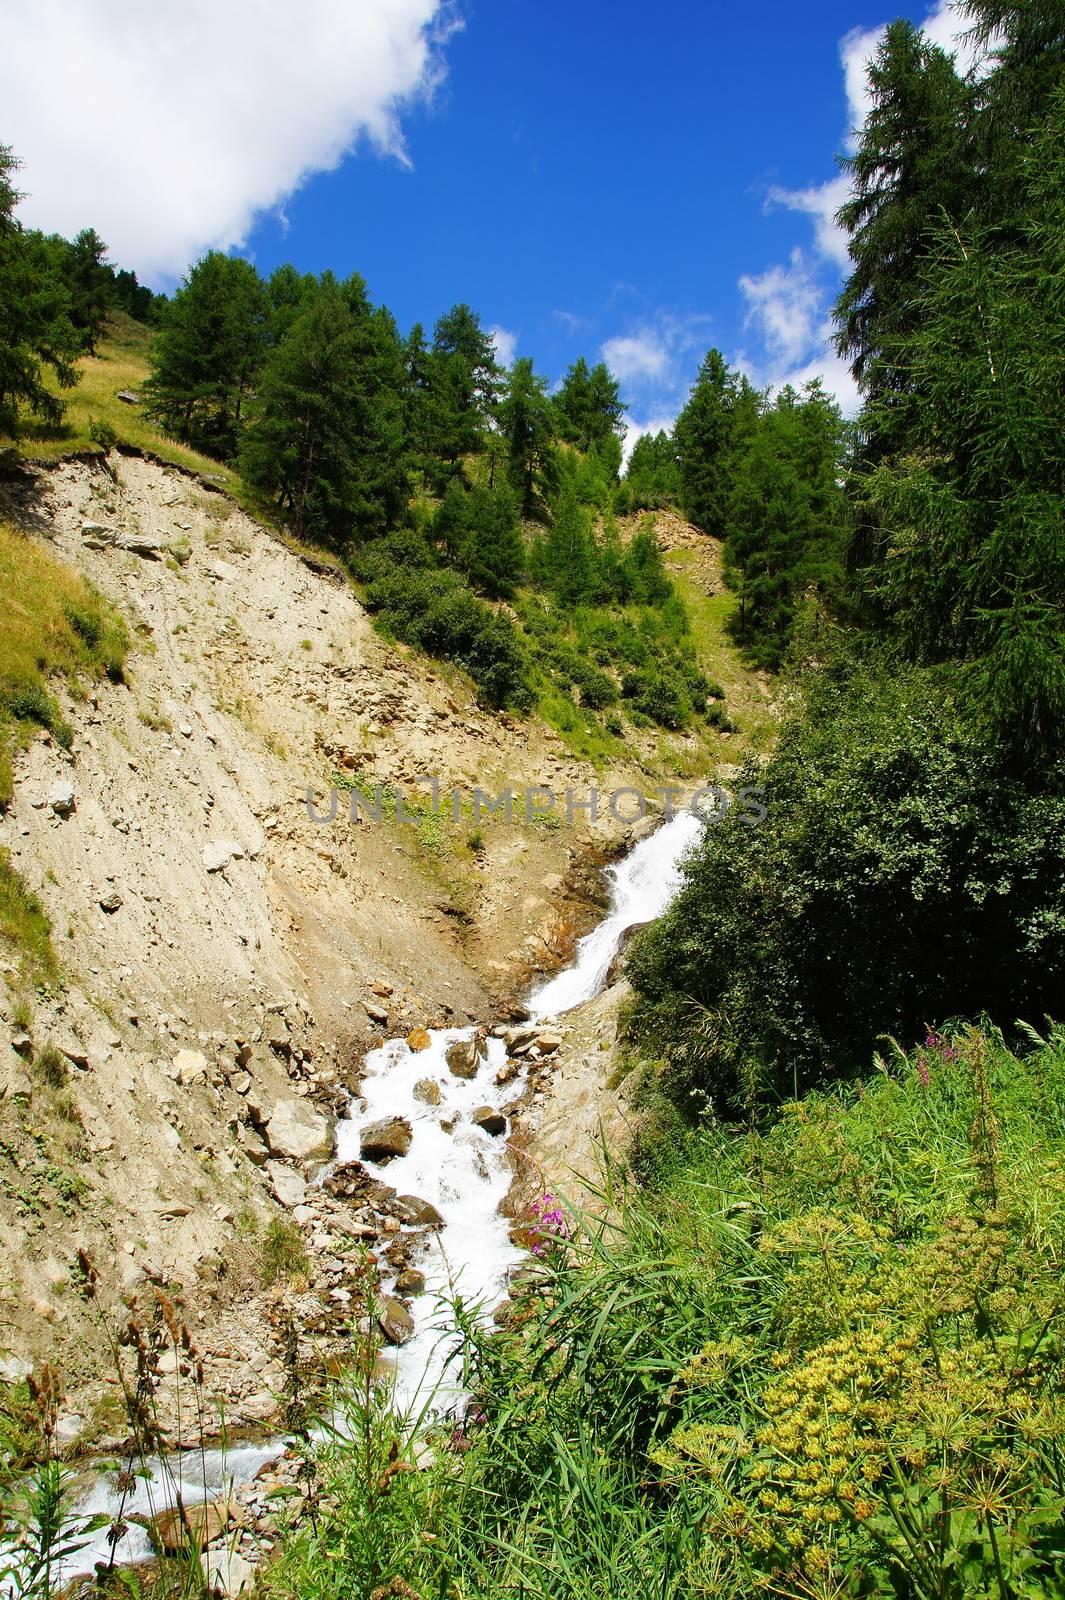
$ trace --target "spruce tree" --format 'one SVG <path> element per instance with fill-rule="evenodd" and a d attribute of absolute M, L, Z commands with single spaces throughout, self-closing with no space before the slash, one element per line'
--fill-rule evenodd
<path fill-rule="evenodd" d="M 505 393 L 498 409 L 499 428 L 507 446 L 510 479 L 520 497 L 521 515 L 527 519 L 534 515 L 550 482 L 554 432 L 554 409 L 548 396 L 546 379 L 536 376 L 531 358 L 521 357 L 516 360 L 508 377 Z"/>
<path fill-rule="evenodd" d="M 722 527 L 729 488 L 728 460 L 733 438 L 733 414 L 739 389 L 736 376 L 728 367 L 720 351 L 713 347 L 704 358 L 694 387 L 675 424 L 674 437 L 682 508 L 691 521 L 707 532 L 718 534 Z"/>
<path fill-rule="evenodd" d="M 166 430 L 183 440 L 224 455 L 232 454 L 237 441 L 244 402 L 257 377 L 266 350 L 269 330 L 267 297 L 256 269 L 247 261 L 212 250 L 190 270 L 168 307 L 151 352 L 153 375 L 144 386 L 152 411 Z"/>
<path fill-rule="evenodd" d="M 241 470 L 249 480 L 274 495 L 289 514 L 293 535 L 343 548 L 353 540 L 382 533 L 401 511 L 407 488 L 403 455 L 399 350 L 388 322 L 367 303 L 361 279 L 340 284 L 327 272 L 284 339 L 271 353 L 259 386 L 255 419 L 246 435 L 240 457 Z"/>
<path fill-rule="evenodd" d="M 853 268 L 836 305 L 837 345 L 869 399 L 877 402 L 876 429 L 868 434 L 865 454 L 874 459 L 903 444 L 918 397 L 896 341 L 890 358 L 884 347 L 914 327 L 922 315 L 917 289 L 919 268 L 943 211 L 957 222 L 970 210 L 976 190 L 971 157 L 972 89 L 960 79 L 950 58 L 909 22 L 901 19 L 890 24 L 867 71 L 872 103 L 855 153 L 841 162 L 852 181 L 852 191 L 837 217 L 848 233 Z"/>
<path fill-rule="evenodd" d="M 40 234 L 26 232 L 14 215 L 20 196 L 13 183 L 19 165 L 9 147 L 0 145 L 0 434 L 15 436 L 20 405 L 52 427 L 60 425 L 64 409 L 61 400 L 44 384 L 41 368 L 48 367 L 59 388 L 69 388 L 78 380 L 74 363 L 82 349 L 82 339 L 71 320 L 69 292 L 56 267 L 53 253 Z"/>
<path fill-rule="evenodd" d="M 624 402 L 620 398 L 619 386 L 603 362 L 590 369 L 584 357 L 580 357 L 568 370 L 554 399 L 559 436 L 586 453 L 598 446 L 608 446 L 611 440 L 617 440 L 623 431 Z"/>

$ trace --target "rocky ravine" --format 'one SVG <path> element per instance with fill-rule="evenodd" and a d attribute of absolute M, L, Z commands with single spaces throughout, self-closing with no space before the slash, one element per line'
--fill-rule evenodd
<path fill-rule="evenodd" d="M 57 995 L 26 998 L 10 965 L 1 1010 L 8 1041 L 0 1051 L 0 1235 L 4 1253 L 4 1368 L 10 1377 L 46 1356 L 59 1361 L 68 1394 L 63 1438 L 87 1444 L 120 1424 L 98 1325 L 71 1283 L 71 1260 L 80 1247 L 96 1262 L 104 1311 L 154 1283 L 176 1292 L 231 1424 L 264 1424 L 275 1414 L 282 1379 L 277 1330 L 289 1311 L 319 1356 L 341 1341 L 358 1241 L 393 1244 L 402 1223 L 386 1212 L 306 1184 L 332 1150 L 332 1126 L 370 1044 L 417 1027 L 488 1019 L 527 972 L 562 957 L 590 913 L 580 893 L 567 897 L 591 851 L 619 845 L 616 829 L 488 827 L 480 853 L 397 827 L 310 821 L 304 799 L 308 782 L 323 796 L 335 772 L 393 785 L 429 772 L 467 788 L 512 782 L 585 787 L 593 781 L 550 732 L 481 713 L 460 680 L 382 642 L 345 581 L 304 561 L 206 484 L 150 460 L 112 456 L 109 466 L 76 460 L 14 480 L 0 509 L 81 570 L 125 615 L 135 642 L 125 682 L 66 707 L 76 737 L 68 752 L 41 733 L 18 766 L 15 800 L 0 820 L 0 842 L 50 915 L 65 977 Z M 296 1221 L 309 1257 L 307 1277 L 264 1286 L 264 1248 L 272 1218 Z M 629 770 L 599 776 L 601 786 L 640 781 L 639 750 Z"/>

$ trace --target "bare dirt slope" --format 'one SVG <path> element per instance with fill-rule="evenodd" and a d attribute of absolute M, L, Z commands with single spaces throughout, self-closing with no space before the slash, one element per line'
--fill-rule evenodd
<path fill-rule="evenodd" d="M 346 819 L 346 783 L 395 785 L 432 772 L 465 789 L 534 781 L 557 789 L 594 782 L 549 730 L 481 713 L 463 682 L 380 640 L 351 589 L 336 573 L 315 569 L 201 481 L 148 459 L 112 456 L 110 464 L 69 460 L 24 483 L 4 509 L 119 606 L 135 641 L 125 681 L 65 707 L 76 734 L 68 751 L 42 732 L 19 764 L 14 802 L 0 819 L 0 844 L 50 915 L 65 980 L 52 996 L 27 994 L 9 965 L 0 1079 L 0 1240 L 4 1253 L 2 1345 L 16 1363 L 60 1351 L 68 1382 L 90 1384 L 100 1343 L 71 1281 L 70 1259 L 83 1246 L 97 1263 L 105 1306 L 150 1280 L 178 1287 L 193 1319 L 212 1331 L 206 1350 L 236 1419 L 259 1420 L 271 1410 L 270 1326 L 281 1291 L 263 1286 L 270 1220 L 293 1214 L 313 1255 L 302 1313 L 311 1327 L 344 1275 L 319 1271 L 315 1249 L 335 1259 L 343 1222 L 320 1197 L 310 1206 L 302 1184 L 330 1146 L 329 1118 L 373 1039 L 421 1024 L 487 1017 L 528 970 L 562 954 L 588 916 L 575 876 L 592 851 L 620 843 L 618 826 L 520 827 L 482 822 L 483 848 L 470 848 L 471 816 L 451 828 L 380 826 Z M 312 822 L 305 803 L 308 784 L 322 803 L 339 773 L 341 806 L 331 825 Z M 638 780 L 637 751 L 631 769 L 599 776 L 602 785 Z M 94 1426 L 87 1401 L 71 1432 Z"/>

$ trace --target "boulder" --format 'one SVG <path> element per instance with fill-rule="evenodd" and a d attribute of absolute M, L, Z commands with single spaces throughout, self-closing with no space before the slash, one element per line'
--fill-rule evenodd
<path fill-rule="evenodd" d="M 537 1035 L 535 1043 L 541 1054 L 546 1055 L 552 1054 L 558 1050 L 562 1043 L 562 1036 L 556 1032 L 544 1030 Z"/>
<path fill-rule="evenodd" d="M 302 1175 L 290 1166 L 278 1161 L 267 1161 L 265 1169 L 275 1196 L 282 1205 L 290 1210 L 306 1201 L 307 1185 Z"/>
<path fill-rule="evenodd" d="M 391 1203 L 390 1209 L 395 1217 L 403 1223 L 412 1226 L 444 1227 L 444 1219 L 436 1208 L 430 1203 L 419 1197 L 410 1195 L 398 1195 Z"/>
<path fill-rule="evenodd" d="M 275 1104 L 265 1130 L 266 1145 L 271 1154 L 298 1160 L 329 1157 L 333 1147 L 333 1128 L 329 1119 L 317 1111 L 305 1099 L 279 1099 Z"/>
<path fill-rule="evenodd" d="M 440 1086 L 434 1079 L 424 1078 L 417 1081 L 414 1086 L 413 1093 L 414 1098 L 423 1104 L 430 1106 L 438 1106 L 441 1101 L 441 1091 Z"/>
<path fill-rule="evenodd" d="M 48 802 L 53 812 L 61 817 L 65 817 L 71 814 L 76 808 L 76 795 L 73 783 L 68 778 L 59 778 L 52 784 L 48 797 Z"/>
<path fill-rule="evenodd" d="M 420 1052 L 431 1047 L 431 1037 L 428 1031 L 423 1027 L 419 1027 L 412 1030 L 405 1040 L 411 1052 Z"/>
<path fill-rule="evenodd" d="M 499 1109 L 485 1105 L 474 1110 L 471 1117 L 473 1123 L 487 1133 L 497 1137 L 506 1131 L 506 1117 Z"/>
<path fill-rule="evenodd" d="M 200 1559 L 206 1588 L 209 1595 L 223 1597 L 223 1600 L 231 1600 L 254 1585 L 256 1570 L 255 1566 L 238 1552 L 225 1548 L 202 1552 Z"/>
<path fill-rule="evenodd" d="M 378 1317 L 379 1326 L 385 1338 L 389 1344 L 400 1346 L 408 1342 L 414 1333 L 414 1322 L 409 1313 L 399 1300 L 391 1296 L 385 1296 Z"/>
<path fill-rule="evenodd" d="M 360 1132 L 360 1154 L 364 1159 L 379 1162 L 406 1155 L 410 1148 L 413 1132 L 410 1122 L 405 1118 L 394 1116 L 366 1126 Z"/>
<path fill-rule="evenodd" d="M 454 1076 L 463 1079 L 471 1079 L 477 1074 L 481 1061 L 481 1057 L 477 1039 L 455 1041 L 446 1049 L 445 1058 L 449 1069 Z"/>
<path fill-rule="evenodd" d="M 179 1554 L 188 1548 L 190 1540 L 199 1551 L 222 1535 L 229 1524 L 231 1511 L 228 1499 L 220 1499 L 185 1507 L 186 1527 L 182 1521 L 181 1512 L 175 1507 L 161 1513 L 149 1523 L 149 1531 L 157 1550 L 167 1554 Z"/>

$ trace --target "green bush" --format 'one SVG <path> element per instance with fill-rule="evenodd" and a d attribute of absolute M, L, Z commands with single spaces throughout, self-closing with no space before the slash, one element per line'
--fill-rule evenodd
<path fill-rule="evenodd" d="M 719 1107 L 750 1105 L 862 1066 L 884 1032 L 912 1038 L 927 1021 L 986 1012 L 1006 1026 L 1019 1017 L 1036 1021 L 1060 1003 L 1059 975 L 1065 960 L 1065 798 L 1027 789 L 988 742 L 962 724 L 947 698 L 925 674 L 889 679 L 871 669 L 842 666 L 810 680 L 805 712 L 788 723 L 768 767 L 747 772 L 745 782 L 764 784 L 769 816 L 757 827 L 735 806 L 692 855 L 685 888 L 662 920 L 634 942 L 627 969 L 638 998 L 635 1034 L 667 1062 L 676 1094 L 710 1096 Z"/>

